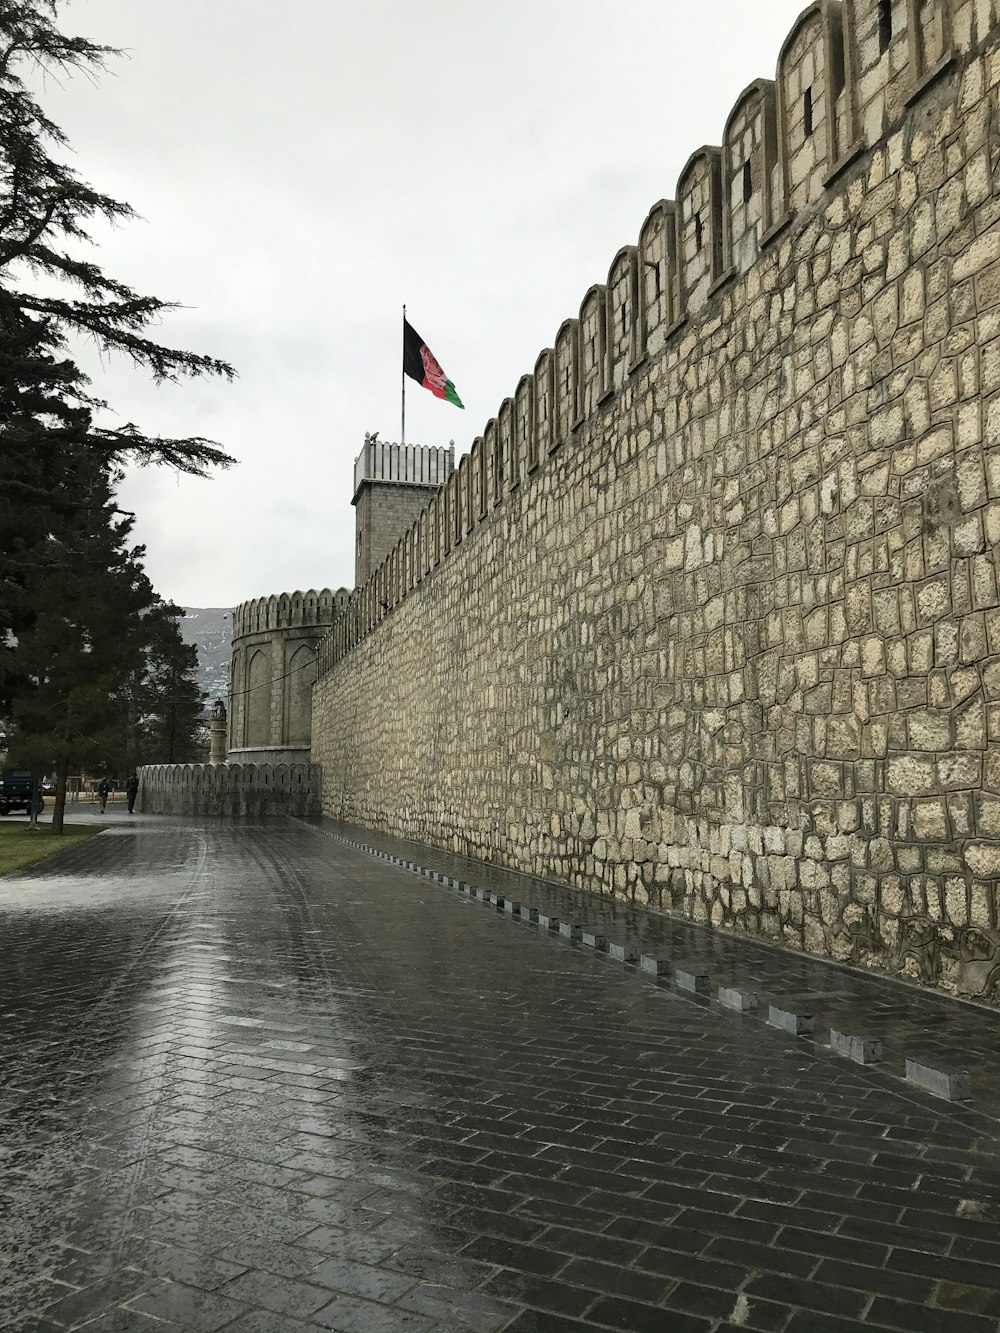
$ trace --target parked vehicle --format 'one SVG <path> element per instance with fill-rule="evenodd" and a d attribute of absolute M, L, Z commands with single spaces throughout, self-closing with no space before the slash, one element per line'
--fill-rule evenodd
<path fill-rule="evenodd" d="M 0 815 L 5 816 L 16 809 L 30 814 L 34 781 L 33 775 L 29 770 L 5 769 L 0 777 Z"/>

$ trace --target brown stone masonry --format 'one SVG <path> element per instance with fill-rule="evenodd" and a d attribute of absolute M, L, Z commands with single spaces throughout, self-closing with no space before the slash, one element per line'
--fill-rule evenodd
<path fill-rule="evenodd" d="M 737 100 L 720 147 L 700 150 L 611 267 L 425 511 L 323 640 L 314 699 L 312 756 L 323 768 L 325 812 L 584 887 L 607 890 L 822 953 L 869 962 L 996 999 L 1000 954 L 1000 0 L 859 0 L 807 8 L 782 50 L 774 81 L 757 81 Z"/>

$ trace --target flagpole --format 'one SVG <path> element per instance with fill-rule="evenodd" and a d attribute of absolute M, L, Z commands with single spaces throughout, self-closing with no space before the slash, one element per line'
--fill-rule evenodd
<path fill-rule="evenodd" d="M 401 374 L 401 422 L 400 445 L 405 447 L 405 398 L 406 386 L 405 363 L 405 338 L 406 306 L 404 302 L 402 309 L 403 319 L 404 347 L 404 353 L 403 360 L 404 368 Z"/>

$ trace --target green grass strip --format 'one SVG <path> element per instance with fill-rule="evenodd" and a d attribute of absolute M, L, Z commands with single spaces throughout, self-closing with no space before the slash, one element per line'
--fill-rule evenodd
<path fill-rule="evenodd" d="M 103 830 L 101 825 L 66 825 L 61 836 L 54 836 L 51 829 L 46 823 L 33 832 L 26 824 L 0 824 L 0 877 L 10 874 L 29 864 L 42 859 L 80 840 L 94 836 Z"/>

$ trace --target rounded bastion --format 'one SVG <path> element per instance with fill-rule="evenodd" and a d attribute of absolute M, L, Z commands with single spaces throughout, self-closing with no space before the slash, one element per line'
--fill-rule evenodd
<path fill-rule="evenodd" d="M 228 708 L 228 759 L 230 763 L 275 764 L 308 763 L 310 750 L 312 697 L 318 645 L 349 601 L 349 590 L 327 588 L 266 596 L 244 602 L 234 609 Z"/>

